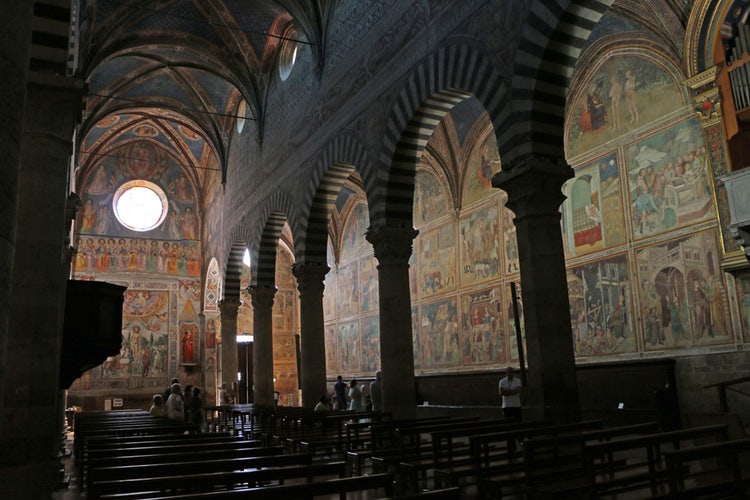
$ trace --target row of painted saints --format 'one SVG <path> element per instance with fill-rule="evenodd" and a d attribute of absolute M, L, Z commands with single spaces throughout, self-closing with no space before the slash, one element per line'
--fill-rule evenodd
<path fill-rule="evenodd" d="M 75 271 L 88 273 L 103 272 L 123 272 L 156 273 L 164 275 L 199 277 L 201 269 L 199 246 L 196 242 L 180 242 L 127 238 L 83 237 L 78 240 L 76 247 Z"/>

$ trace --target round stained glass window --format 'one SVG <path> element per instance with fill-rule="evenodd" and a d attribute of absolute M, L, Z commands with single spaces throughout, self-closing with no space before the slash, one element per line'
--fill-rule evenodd
<path fill-rule="evenodd" d="M 165 219 L 168 208 L 167 197 L 161 188 L 152 182 L 141 180 L 134 180 L 125 183 L 117 189 L 113 199 L 113 210 L 118 221 L 127 228 L 136 231 L 147 231 L 158 227 Z"/>

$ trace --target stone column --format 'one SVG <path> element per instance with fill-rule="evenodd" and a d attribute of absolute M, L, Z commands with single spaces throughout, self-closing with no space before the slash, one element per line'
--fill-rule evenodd
<path fill-rule="evenodd" d="M 228 388 L 235 392 L 237 384 L 238 361 L 237 342 L 236 338 L 237 334 L 237 320 L 240 303 L 239 299 L 232 298 L 230 299 L 224 299 L 219 302 L 219 307 L 221 314 L 221 346 L 222 378 L 221 383 L 226 382 Z"/>
<path fill-rule="evenodd" d="M 408 273 L 408 261 L 412 252 L 412 242 L 418 233 L 416 229 L 409 227 L 370 227 L 365 238 L 373 245 L 375 256 L 378 260 L 380 323 L 380 361 L 382 373 L 382 397 L 383 411 L 391 413 L 394 418 L 407 418 L 416 416 L 416 392 L 414 370 L 414 359 L 412 337 L 411 302 Z"/>
<path fill-rule="evenodd" d="M 293 265 L 293 273 L 297 278 L 300 295 L 301 341 L 301 359 L 302 403 L 303 407 L 313 409 L 322 394 L 327 394 L 323 303 L 324 279 L 329 267 L 324 263 L 301 263 Z"/>
<path fill-rule="evenodd" d="M 250 293 L 252 298 L 253 310 L 254 339 L 253 344 L 253 362 L 254 402 L 255 406 L 270 408 L 274 407 L 273 362 L 273 332 L 272 311 L 274 298 L 277 288 L 272 285 L 256 285 L 251 288 Z"/>
<path fill-rule="evenodd" d="M 578 421 L 580 414 L 564 255 L 562 243 L 560 205 L 565 198 L 561 191 L 562 184 L 574 175 L 573 169 L 564 164 L 555 164 L 545 159 L 533 157 L 493 176 L 492 185 L 508 193 L 507 207 L 514 211 L 520 260 L 520 269 L 528 365 L 527 388 L 524 400 L 530 411 L 525 413 L 533 415 L 534 410 L 543 410 L 543 416 L 558 422 Z"/>
<path fill-rule="evenodd" d="M 6 343 L 8 336 L 8 322 L 12 284 L 12 270 L 14 261 L 18 191 L 18 175 L 20 162 L 24 107 L 26 96 L 26 76 L 29 59 L 33 2 L 12 2 L 4 7 L 0 22 L 4 42 L 0 44 L 0 72 L 3 76 L 4 97 L 0 103 L 0 157 L 2 161 L 3 180 L 0 184 L 0 408 L 4 407 Z"/>
<path fill-rule="evenodd" d="M 27 81 L 27 95 L 24 119 L 18 189 L 16 249 L 12 277 L 4 380 L 6 385 L 0 425 L 0 483 L 8 498 L 49 498 L 59 479 L 59 453 L 64 415 L 60 396 L 59 377 L 66 288 L 69 266 L 68 238 L 70 230 L 68 199 L 70 188 L 70 161 L 73 148 L 73 133 L 82 108 L 82 80 L 54 75 L 29 73 Z"/>

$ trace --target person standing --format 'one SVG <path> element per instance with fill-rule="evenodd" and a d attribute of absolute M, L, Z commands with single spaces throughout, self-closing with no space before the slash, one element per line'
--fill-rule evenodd
<path fill-rule="evenodd" d="M 522 384 L 520 380 L 514 376 L 514 368 L 508 367 L 506 371 L 506 377 L 500 380 L 499 385 L 499 391 L 502 401 L 502 405 L 504 417 L 512 420 L 521 421 L 521 405 L 520 394 L 522 390 Z"/>
<path fill-rule="evenodd" d="M 171 387 L 171 393 L 166 403 L 167 413 L 167 417 L 172 420 L 183 421 L 185 420 L 185 405 L 183 399 L 181 388 L 179 383 L 174 383 Z"/>
<path fill-rule="evenodd" d="M 356 411 L 364 411 L 364 406 L 363 393 L 356 379 L 352 379 L 349 385 L 349 390 L 348 394 L 350 401 L 349 410 Z"/>
<path fill-rule="evenodd" d="M 369 388 L 370 396 L 372 404 L 372 410 L 376 412 L 382 411 L 382 385 L 381 380 L 382 376 L 382 372 L 378 370 L 375 375 L 375 380 L 371 383 Z"/>
<path fill-rule="evenodd" d="M 334 409 L 342 410 L 346 409 L 346 384 L 344 383 L 341 375 L 337 375 L 337 381 L 334 385 L 334 391 L 336 399 L 336 408 Z"/>

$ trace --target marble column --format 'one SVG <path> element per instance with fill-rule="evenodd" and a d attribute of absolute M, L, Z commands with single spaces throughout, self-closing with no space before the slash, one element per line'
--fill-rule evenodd
<path fill-rule="evenodd" d="M 238 310 L 241 303 L 239 299 L 233 298 L 229 299 L 224 299 L 219 302 L 219 307 L 221 314 L 221 359 L 222 369 L 221 382 L 227 384 L 227 388 L 233 391 L 237 390 L 238 357 L 237 346 L 237 326 Z M 235 391 L 235 402 L 237 396 Z"/>
<path fill-rule="evenodd" d="M 380 362 L 382 374 L 382 404 L 384 412 L 390 412 L 394 418 L 407 418 L 416 416 L 416 394 L 412 335 L 411 302 L 408 272 L 413 240 L 419 232 L 415 229 L 410 227 L 370 227 L 365 238 L 374 246 L 374 253 L 378 261 L 380 324 Z"/>
<path fill-rule="evenodd" d="M 252 298 L 253 310 L 254 339 L 253 344 L 253 366 L 254 404 L 259 407 L 274 408 L 273 335 L 273 327 L 272 316 L 273 303 L 277 288 L 272 285 L 256 285 L 251 288 L 250 293 Z"/>
<path fill-rule="evenodd" d="M 6 386 L 0 423 L 0 484 L 10 499 L 19 493 L 25 498 L 49 498 L 59 479 L 60 460 L 59 455 L 64 416 L 60 395 L 59 378 L 65 299 L 69 267 L 70 210 L 68 201 L 70 190 L 70 161 L 73 148 L 73 133 L 82 109 L 83 80 L 50 74 L 28 73 L 27 92 L 18 182 L 17 229 L 8 325 L 7 350 L 4 378 Z"/>
<path fill-rule="evenodd" d="M 3 33 L 4 43 L 0 44 L 0 72 L 3 76 L 3 98 L 0 102 L 0 157 L 2 161 L 3 180 L 0 184 L 0 409 L 4 406 L 6 343 L 8 336 L 8 322 L 12 284 L 12 272 L 16 243 L 16 227 L 18 192 L 18 175 L 20 163 L 22 127 L 26 94 L 26 79 L 31 37 L 31 26 L 33 10 L 33 2 L 13 2 L 3 7 L 3 14 L 0 18 L 0 29 Z"/>
<path fill-rule="evenodd" d="M 528 363 L 527 388 L 523 403 L 530 408 L 526 415 L 550 418 L 557 422 L 578 421 L 580 413 L 564 255 L 562 242 L 560 206 L 565 198 L 561 191 L 562 184 L 574 175 L 573 169 L 563 163 L 556 164 L 546 159 L 533 157 L 497 174 L 492 179 L 493 186 L 504 190 L 508 196 L 506 206 L 514 212 L 520 260 L 521 288 Z"/>
<path fill-rule="evenodd" d="M 324 263 L 301 263 L 293 265 L 293 272 L 298 281 L 298 289 L 300 293 L 300 316 L 301 358 L 302 406 L 311 409 L 315 407 L 321 395 L 327 394 L 324 324 L 323 306 L 324 278 L 330 268 Z"/>

